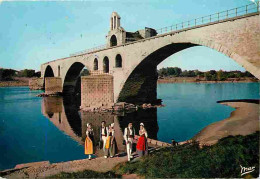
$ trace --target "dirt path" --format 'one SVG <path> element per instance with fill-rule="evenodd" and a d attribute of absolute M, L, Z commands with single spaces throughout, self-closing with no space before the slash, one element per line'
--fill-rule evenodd
<path fill-rule="evenodd" d="M 229 135 L 246 135 L 256 132 L 254 131 L 259 131 L 259 104 L 252 103 L 246 102 L 221 102 L 221 104 L 230 106 L 236 108 L 236 110 L 232 112 L 230 117 L 221 121 L 217 122 L 214 123 L 206 127 L 195 136 L 194 138 L 202 144 L 210 145 L 214 144 L 220 139 Z"/>
<path fill-rule="evenodd" d="M 43 162 L 42 166 L 40 164 L 19 170 L 12 173 L 2 177 L 7 178 L 41 178 L 57 174 L 61 172 L 76 172 L 86 170 L 91 170 L 101 172 L 106 172 L 113 169 L 117 164 L 128 161 L 127 160 L 127 156 L 122 156 L 124 157 L 119 157 L 104 159 L 106 158 L 101 157 L 94 159 L 90 160 L 86 159 L 72 161 L 57 163 L 49 164 L 45 164 L 49 162 Z"/>

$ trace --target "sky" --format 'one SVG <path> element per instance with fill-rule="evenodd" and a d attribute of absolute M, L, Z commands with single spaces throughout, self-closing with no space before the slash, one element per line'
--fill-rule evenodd
<path fill-rule="evenodd" d="M 109 0 L 103 1 L 99 0 L 77 1 L 6 1 L 0 0 L 0 67 L 5 68 L 12 68 L 17 70 L 26 69 L 31 69 L 40 70 L 40 64 L 60 58 L 66 57 L 73 53 L 101 45 L 106 43 L 105 37 L 109 30 L 109 21 L 111 13 L 114 11 L 118 12 L 121 17 L 121 26 L 127 31 L 134 31 L 148 27 L 157 29 L 217 12 L 226 10 L 246 5 L 252 3 L 248 0 L 148 0 Z M 206 47 L 194 47 L 189 49 L 184 50 L 173 55 L 161 63 L 157 68 L 172 66 L 176 66 L 186 70 L 192 70 L 197 69 L 204 71 L 213 69 L 218 70 L 239 70 L 244 71 L 244 69 L 231 59 L 220 53 Z"/>

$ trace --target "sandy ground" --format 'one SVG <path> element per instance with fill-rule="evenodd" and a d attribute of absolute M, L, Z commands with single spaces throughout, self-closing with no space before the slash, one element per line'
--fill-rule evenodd
<path fill-rule="evenodd" d="M 206 127 L 195 136 L 194 139 L 200 142 L 201 144 L 210 145 L 217 143 L 218 140 L 224 137 L 231 135 L 246 135 L 254 133 L 255 131 L 259 131 L 259 104 L 248 102 L 221 102 L 221 104 L 230 106 L 236 109 L 236 110 L 231 113 L 230 117 L 221 121 L 213 123 L 210 125 Z"/>
<path fill-rule="evenodd" d="M 35 164 L 32 163 L 30 167 L 26 168 L 13 172 L 7 175 L 3 176 L 5 178 L 42 178 L 60 173 L 61 172 L 74 172 L 86 170 L 91 170 L 101 172 L 106 172 L 113 169 L 113 167 L 114 167 L 120 163 L 128 161 L 126 156 L 121 156 L 123 157 L 119 157 L 104 159 L 106 158 L 101 157 L 94 159 L 91 160 L 85 159 L 58 163 L 48 164 L 48 162 L 42 162 L 42 164 L 39 163 Z M 20 167 L 24 167 L 21 164 Z"/>

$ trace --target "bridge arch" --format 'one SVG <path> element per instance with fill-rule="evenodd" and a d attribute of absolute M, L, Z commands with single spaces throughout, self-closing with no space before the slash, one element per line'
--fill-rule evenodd
<path fill-rule="evenodd" d="M 48 77 L 54 77 L 54 72 L 51 66 L 49 65 L 48 65 L 45 70 L 44 73 L 44 77 L 43 75 L 44 78 L 43 83 L 43 87 L 45 90 L 45 78 Z"/>
<path fill-rule="evenodd" d="M 109 73 L 109 59 L 106 55 L 103 60 L 103 72 L 105 73 Z"/>
<path fill-rule="evenodd" d="M 222 44 L 218 44 L 213 41 L 202 39 L 204 40 L 192 40 L 184 42 L 170 43 L 159 46 L 156 50 L 146 51 L 146 56 L 142 59 L 134 67 L 132 71 L 121 87 L 118 97 L 116 100 L 118 102 L 122 101 L 126 102 L 135 103 L 157 103 L 157 80 L 158 76 L 157 71 L 157 66 L 159 64 L 170 56 L 178 52 L 192 47 L 199 46 L 203 46 L 208 47 L 226 55 L 245 68 L 245 69 L 253 74 L 257 71 L 256 67 L 247 61 L 247 59 L 243 58 L 235 52 L 230 50 Z"/>
<path fill-rule="evenodd" d="M 115 60 L 115 67 L 117 68 L 121 68 L 122 66 L 122 58 L 120 54 L 117 54 Z"/>
<path fill-rule="evenodd" d="M 44 78 L 47 77 L 54 77 L 54 72 L 51 66 L 49 65 L 48 65 L 45 70 L 44 77 Z"/>
<path fill-rule="evenodd" d="M 76 95 L 80 96 L 80 90 L 81 79 L 80 77 L 84 70 L 87 70 L 84 64 L 80 62 L 74 62 L 69 68 L 65 76 L 63 84 L 63 94 L 66 95 Z"/>
<path fill-rule="evenodd" d="M 98 60 L 99 59 L 95 58 L 93 64 L 93 70 L 98 70 Z"/>

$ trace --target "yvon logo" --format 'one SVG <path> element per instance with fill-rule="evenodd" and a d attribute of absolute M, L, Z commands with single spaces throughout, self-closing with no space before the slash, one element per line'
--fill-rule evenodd
<path fill-rule="evenodd" d="M 241 176 L 242 176 L 249 173 L 253 172 L 255 169 L 255 167 L 250 167 L 246 168 L 248 167 L 242 167 L 240 164 L 241 170 Z"/>

